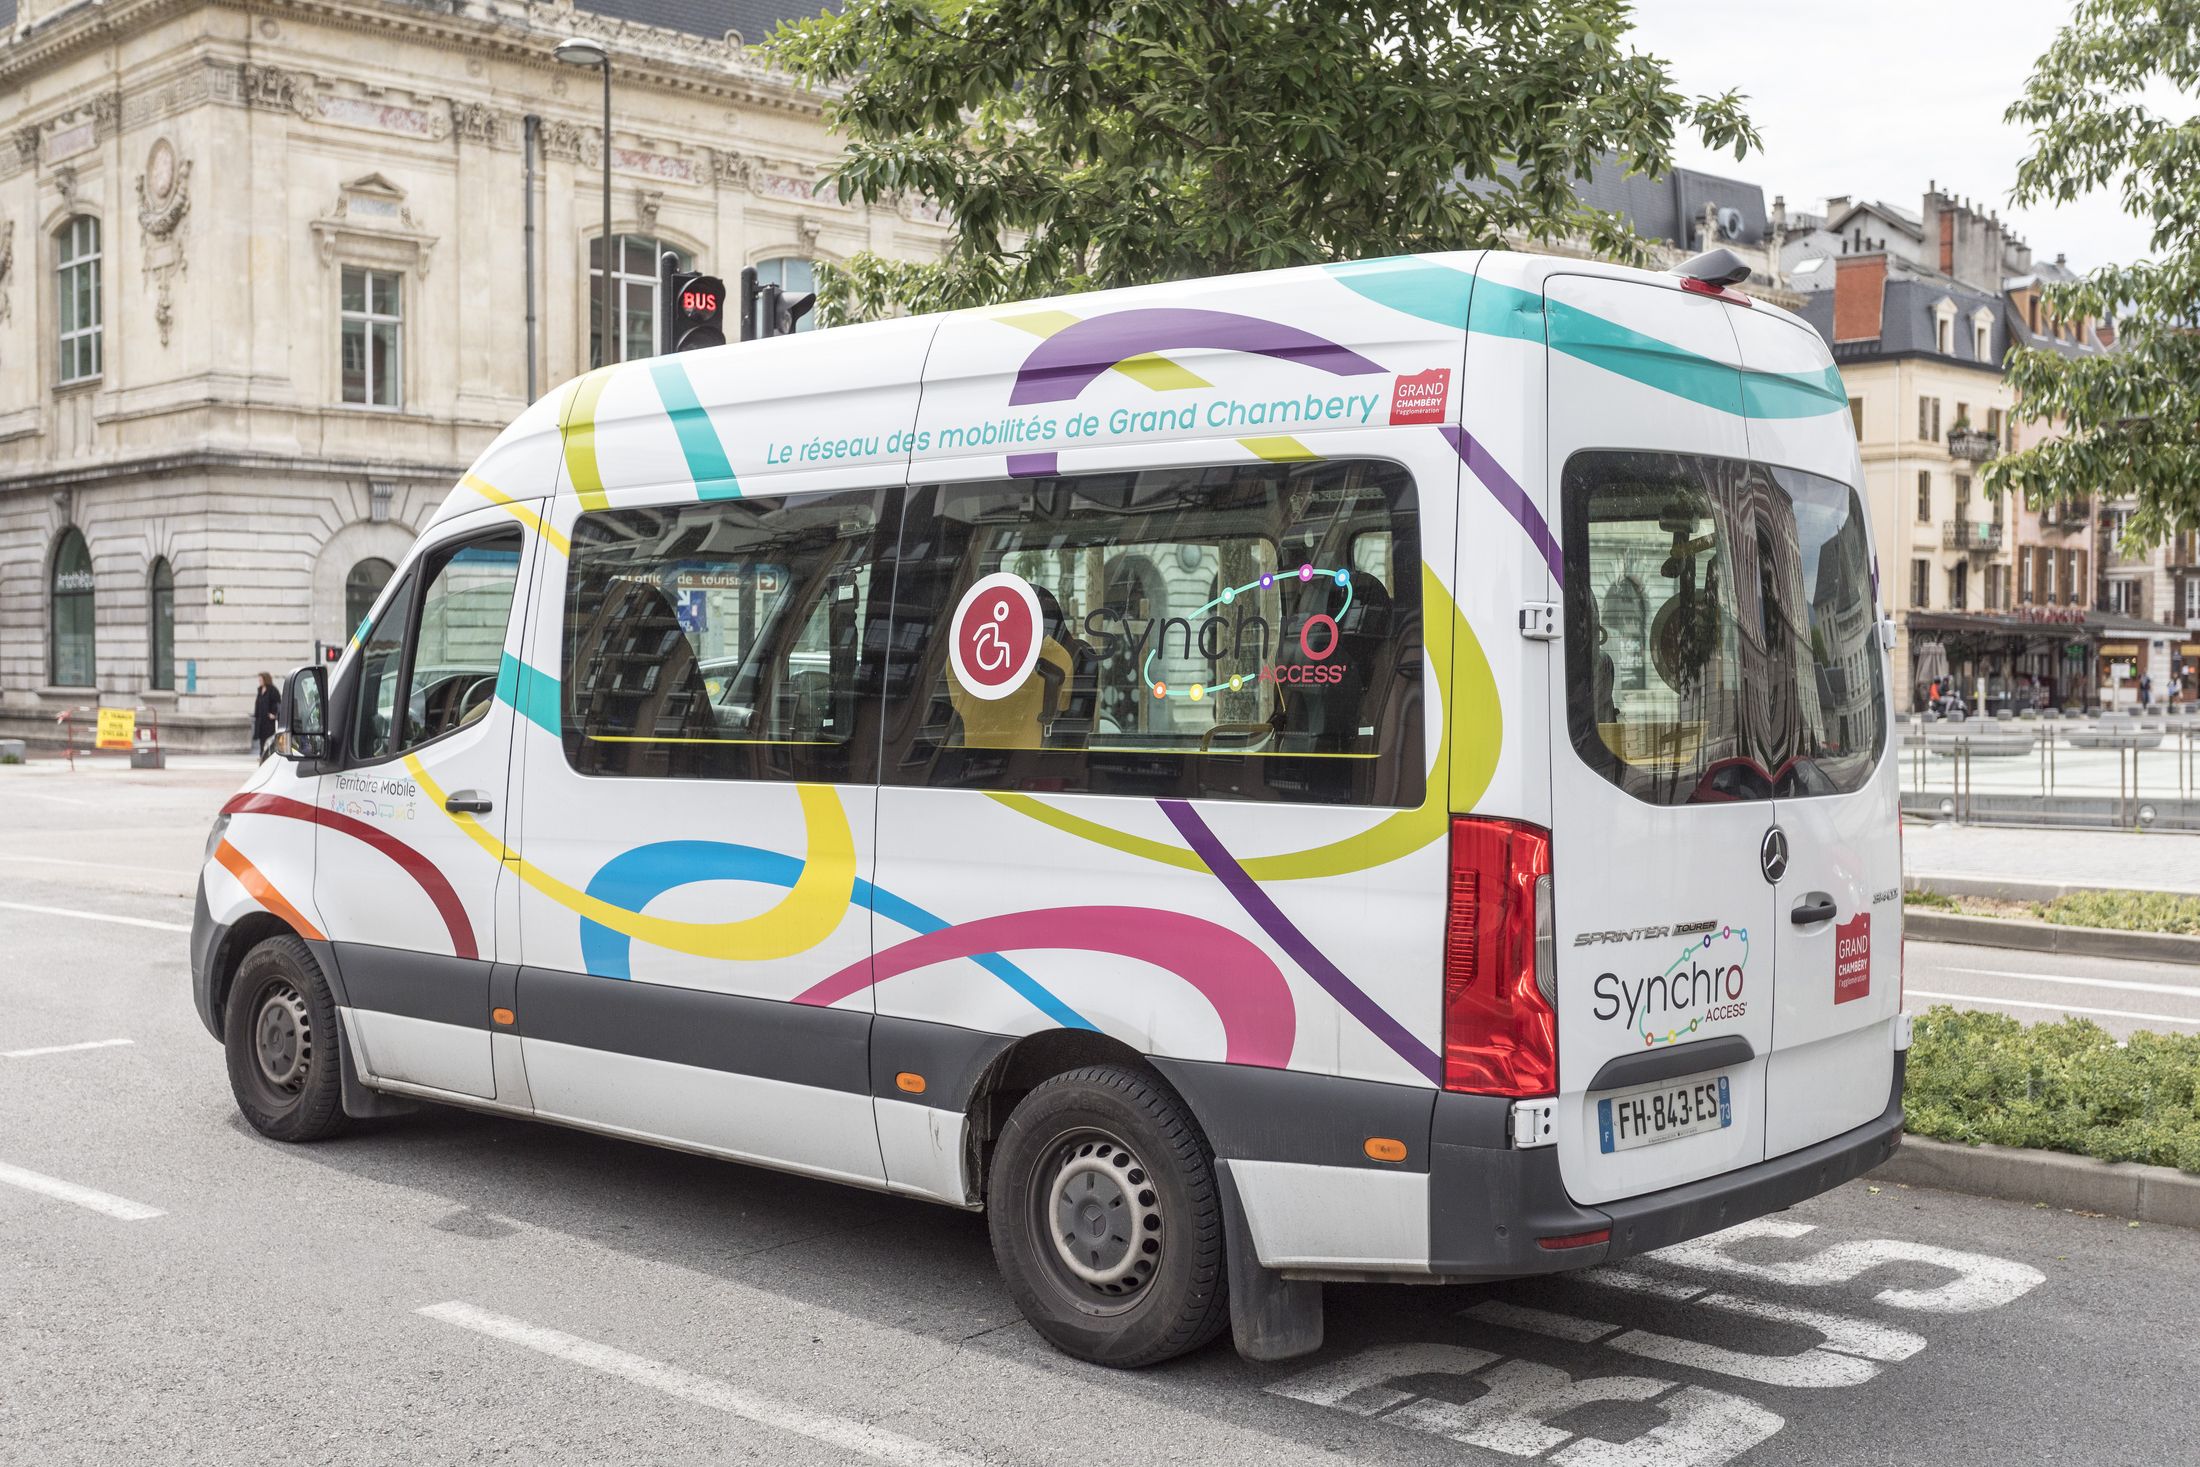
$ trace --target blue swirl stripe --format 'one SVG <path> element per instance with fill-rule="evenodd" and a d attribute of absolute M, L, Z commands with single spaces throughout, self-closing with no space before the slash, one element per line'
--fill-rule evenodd
<path fill-rule="evenodd" d="M 621 853 L 603 865 L 587 885 L 587 895 L 637 913 L 658 896 L 677 887 L 703 881 L 744 881 L 789 888 L 797 882 L 804 864 L 801 858 L 755 847 L 711 841 L 677 840 L 646 844 Z M 1024 970 L 997 954 L 982 954 L 972 959 L 1061 1027 L 1092 1030 L 1097 1028 Z M 583 917 L 580 933 L 584 966 L 593 976 L 631 980 L 630 938 Z M 858 877 L 853 888 L 853 903 L 921 935 L 943 930 L 951 923 Z"/>

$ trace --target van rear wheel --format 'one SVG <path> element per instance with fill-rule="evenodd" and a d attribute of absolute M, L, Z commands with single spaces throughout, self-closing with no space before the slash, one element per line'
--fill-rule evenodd
<path fill-rule="evenodd" d="M 1022 1313 L 1057 1349 L 1095 1363 L 1132 1369 L 1166 1360 L 1208 1343 L 1228 1321 L 1222 1206 L 1209 1147 L 1182 1101 L 1153 1076 L 1124 1066 L 1102 1064 L 1056 1076 L 1032 1090 L 1014 1109 L 995 1150 L 989 1185 L 989 1221 L 996 1261 Z"/>
<path fill-rule="evenodd" d="M 342 1106 L 336 1005 L 316 961 L 300 939 L 284 934 L 264 940 L 245 953 L 226 999 L 223 1031 L 229 1076 L 240 1111 L 258 1132 L 278 1141 L 305 1142 L 327 1138 L 344 1130 L 348 1120 Z"/>

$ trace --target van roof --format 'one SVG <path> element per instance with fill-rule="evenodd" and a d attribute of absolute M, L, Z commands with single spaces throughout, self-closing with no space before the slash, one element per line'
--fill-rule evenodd
<path fill-rule="evenodd" d="M 1039 476 L 1111 449 L 1161 438 L 1195 438 L 1262 459 L 1311 458 L 1320 432 L 1460 419 L 1451 380 L 1463 370 L 1466 337 L 1480 332 L 1544 345 L 1543 284 L 1552 275 L 1603 277 L 1680 292 L 1678 277 L 1596 261 L 1506 252 L 1467 251 L 1356 261 L 1132 287 L 848 326 L 619 364 L 567 382 L 525 411 L 483 455 L 437 518 L 497 501 L 571 492 L 592 508 L 617 490 L 692 483 L 701 498 L 840 487 L 913 463 L 957 462 L 956 475 Z M 1817 333 L 1792 314 L 1756 301 L 1751 312 L 1790 323 L 1809 343 L 1811 370 L 1785 374 L 1821 413 L 1847 405 Z M 1592 323 L 1662 351 L 1691 355 L 1612 320 Z"/>

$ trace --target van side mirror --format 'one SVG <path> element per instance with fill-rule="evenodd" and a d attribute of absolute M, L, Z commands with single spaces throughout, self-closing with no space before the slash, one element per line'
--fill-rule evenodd
<path fill-rule="evenodd" d="M 325 669 L 318 665 L 307 665 L 294 670 L 286 680 L 280 702 L 279 727 L 284 736 L 279 748 L 280 756 L 293 761 L 318 760 L 327 757 L 327 690 Z"/>

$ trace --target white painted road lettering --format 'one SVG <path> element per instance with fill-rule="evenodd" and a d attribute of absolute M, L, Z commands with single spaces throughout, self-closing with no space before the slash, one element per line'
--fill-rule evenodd
<path fill-rule="evenodd" d="M 1906 1359 L 1924 1349 L 1927 1341 L 1913 1333 L 1835 1314 L 1807 1310 L 1734 1294 L 1715 1293 L 1696 1296 L 1691 1306 L 1811 1329 L 1824 1337 L 1822 1343 L 1795 1354 L 1766 1355 L 1642 1329 L 1625 1329 L 1608 1323 L 1491 1300 L 1463 1311 L 1469 1318 L 1576 1342 L 1600 1341 L 1613 1350 L 1665 1363 L 1701 1369 L 1755 1383 L 1793 1388 L 1826 1389 L 1860 1385 L 1877 1375 L 1884 1365 Z M 1582 1282 L 1603 1283 L 1594 1274 Z"/>
<path fill-rule="evenodd" d="M 1544 1362 L 1507 1358 L 1479 1348 L 1437 1342 L 1377 1347 L 1300 1373 L 1269 1387 L 1269 1393 L 1436 1435 L 1465 1446 L 1519 1458 L 1536 1457 L 1566 1467 L 1718 1467 L 1782 1431 L 1785 1418 L 1738 1395 L 1632 1374 L 1580 1376 Z M 1764 1386 L 1821 1390 L 1859 1386 L 1926 1349 L 1925 1336 L 1876 1321 L 1706 1287 L 1630 1267 L 1615 1266 L 1572 1275 L 1563 1282 L 1634 1296 L 1651 1308 L 1672 1306 L 1685 1318 L 1705 1311 L 1809 1330 L 1821 1338 L 1799 1353 L 1765 1354 L 1495 1298 L 1462 1310 L 1465 1319 Z M 1956 1276 L 1934 1288 L 1882 1288 L 1873 1302 L 1906 1311 L 1947 1314 L 1977 1312 L 2008 1304 L 2045 1281 L 2039 1271 L 2008 1259 L 1898 1240 L 1876 1239 L 1836 1243 L 1804 1259 L 1764 1262 L 1734 1256 L 1730 1248 L 1756 1240 L 1793 1241 L 1814 1232 L 1813 1226 L 1768 1217 L 1649 1255 L 1684 1268 L 1805 1288 L 1848 1283 L 1888 1264 L 1925 1264 Z M 1578 1435 L 1557 1421 L 1584 1406 L 1618 1402 L 1653 1405 L 1661 1423 L 1625 1443 Z M 1427 1377 L 1451 1377 L 1465 1388 L 1424 1391 Z"/>
<path fill-rule="evenodd" d="M 1659 1250 L 1649 1257 L 1688 1268 L 1797 1286 L 1825 1286 L 1852 1281 L 1878 1267 L 1905 1262 L 1924 1263 L 1954 1272 L 1958 1277 L 1936 1288 L 1884 1288 L 1875 1300 L 1894 1308 L 1932 1313 L 1976 1313 L 2006 1305 L 2044 1282 L 2043 1273 L 2015 1261 L 1902 1240 L 1878 1239 L 1836 1243 L 1807 1258 L 1765 1263 L 1734 1257 L 1728 1250 L 1732 1245 L 1755 1239 L 1793 1240 L 1814 1232 L 1814 1226 L 1773 1218 L 1761 1218 L 1694 1240 Z"/>
<path fill-rule="evenodd" d="M 1503 1358 L 1483 1350 L 1433 1343 L 1377 1347 L 1270 1385 L 1269 1393 L 1350 1412 L 1515 1457 L 1540 1456 L 1566 1467 L 1719 1467 L 1781 1431 L 1785 1419 L 1735 1396 L 1641 1376 L 1601 1376 L 1579 1379 L 1554 1366 Z M 1579 1436 L 1552 1423 L 1563 1414 L 1597 1402 L 1652 1403 L 1665 1419 L 1626 1444 Z M 1431 1375 L 1472 1379 L 1484 1392 L 1464 1403 L 1412 1391 L 1399 1382 Z"/>

